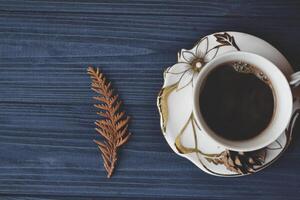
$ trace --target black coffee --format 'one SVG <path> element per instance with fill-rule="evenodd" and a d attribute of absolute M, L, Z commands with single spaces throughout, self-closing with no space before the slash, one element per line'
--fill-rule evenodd
<path fill-rule="evenodd" d="M 221 137 L 231 140 L 246 140 L 254 137 L 261 133 L 268 125 L 272 118 L 274 110 L 274 98 L 271 85 L 267 78 L 256 68 L 248 64 L 237 62 L 231 62 L 222 64 L 210 72 L 201 90 L 199 99 L 200 105 L 200 111 L 206 123 L 210 128 L 213 131 Z"/>

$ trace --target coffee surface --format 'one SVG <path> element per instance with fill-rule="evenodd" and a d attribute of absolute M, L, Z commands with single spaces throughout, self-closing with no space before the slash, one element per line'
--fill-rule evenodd
<path fill-rule="evenodd" d="M 261 133 L 269 124 L 272 118 L 274 110 L 274 99 L 271 84 L 259 78 L 253 73 L 248 73 L 238 72 L 233 66 L 233 62 L 223 64 L 211 71 L 206 80 L 200 93 L 199 99 L 200 107 L 200 111 L 204 120 L 211 130 L 221 137 L 231 140 L 246 140 L 254 137 Z"/>

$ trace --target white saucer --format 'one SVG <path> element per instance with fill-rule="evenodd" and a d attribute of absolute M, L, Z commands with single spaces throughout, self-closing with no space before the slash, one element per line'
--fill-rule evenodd
<path fill-rule="evenodd" d="M 263 56 L 271 61 L 288 77 L 293 73 L 293 69 L 285 57 L 276 49 L 264 40 L 248 34 L 236 32 L 221 32 L 209 35 L 203 38 L 190 50 L 182 49 L 178 56 L 178 63 L 166 69 L 164 73 L 164 84 L 158 96 L 157 103 L 161 119 L 161 127 L 163 134 L 173 151 L 191 161 L 202 170 L 212 175 L 228 177 L 241 176 L 254 173 L 268 166 L 276 160 L 285 150 L 290 143 L 293 126 L 295 121 L 299 114 L 298 108 L 300 108 L 298 99 L 294 101 L 294 113 L 289 126 L 275 142 L 260 150 L 253 152 L 237 152 L 229 151 L 218 145 L 204 134 L 198 127 L 194 119 L 192 107 L 192 97 L 194 82 L 196 76 L 198 72 L 193 63 L 194 59 L 202 59 L 208 62 L 217 57 L 225 53 L 235 51 L 239 51 L 251 52 Z"/>

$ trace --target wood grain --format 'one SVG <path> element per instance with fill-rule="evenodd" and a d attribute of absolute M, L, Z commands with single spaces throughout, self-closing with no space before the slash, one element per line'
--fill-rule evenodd
<path fill-rule="evenodd" d="M 158 1 L 82 1 L 13 1 L 0 1 L 0 161 L 0 199 L 28 199 L 41 200 L 64 199 L 80 200 L 112 198 L 145 199 L 149 198 L 164 199 L 188 198 L 205 199 L 297 199 L 300 194 L 300 147 L 300 138 L 296 134 L 292 146 L 282 158 L 268 169 L 249 177 L 228 179 L 213 177 L 205 174 L 186 160 L 173 153 L 162 136 L 159 125 L 159 117 L 156 107 L 156 96 L 162 84 L 162 70 L 176 62 L 176 52 L 182 48 L 189 48 L 201 37 L 216 31 L 231 30 L 246 32 L 262 37 L 276 46 L 285 54 L 296 70 L 300 70 L 299 41 L 300 24 L 299 19 L 300 5 L 298 1 Z M 93 123 L 97 117 L 93 108 L 92 93 L 89 89 L 89 78 L 86 74 L 86 67 L 90 64 L 99 66 L 113 83 L 125 104 L 125 108 L 132 117 L 131 131 L 133 135 L 129 143 L 125 145 L 115 176 L 110 181 L 106 179 L 97 147 L 92 141 L 96 136 Z M 298 124 L 295 132 L 300 131 Z"/>
<path fill-rule="evenodd" d="M 217 16 L 234 17 L 243 16 L 248 17 L 253 16 L 278 18 L 285 17 L 299 17 L 299 1 L 295 0 L 291 1 L 276 1 L 268 0 L 260 1 L 250 0 L 246 1 L 230 0 L 221 1 L 217 0 L 205 0 L 199 1 L 189 0 L 185 1 L 173 0 L 166 0 L 162 1 L 156 0 L 131 0 L 133 1 L 119 0 L 112 1 L 76 0 L 26 0 L 22 1 L 14 0 L 7 1 L 1 0 L 1 10 L 10 11 L 23 11 L 38 12 L 45 13 L 43 12 L 90 13 L 113 14 L 120 15 L 124 14 L 139 15 L 160 15 L 183 16 Z"/>

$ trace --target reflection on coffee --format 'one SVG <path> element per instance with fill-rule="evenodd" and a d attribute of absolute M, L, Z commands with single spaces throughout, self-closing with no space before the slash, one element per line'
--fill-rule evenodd
<path fill-rule="evenodd" d="M 199 99 L 200 107 L 200 111 L 204 120 L 211 130 L 221 137 L 231 140 L 246 140 L 254 137 L 260 134 L 269 124 L 272 118 L 274 111 L 275 100 L 273 95 L 272 86 L 267 77 L 255 67 L 248 64 L 236 61 L 236 62 L 223 63 L 210 72 L 201 88 Z"/>

